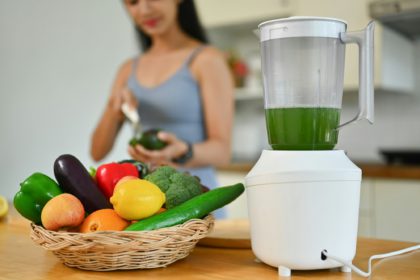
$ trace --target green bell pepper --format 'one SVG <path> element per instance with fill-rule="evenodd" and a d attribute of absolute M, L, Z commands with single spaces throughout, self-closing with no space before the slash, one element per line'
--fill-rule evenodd
<path fill-rule="evenodd" d="M 52 198 L 62 193 L 62 191 L 54 180 L 42 173 L 36 172 L 30 176 L 24 181 L 20 184 L 21 188 L 14 196 L 14 205 L 17 211 L 24 217 L 32 221 L 37 224 L 41 224 L 41 212 L 45 204 Z"/>

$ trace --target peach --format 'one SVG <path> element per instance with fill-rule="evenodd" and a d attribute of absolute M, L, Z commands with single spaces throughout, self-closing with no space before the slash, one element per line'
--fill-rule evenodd
<path fill-rule="evenodd" d="M 84 221 L 85 211 L 82 204 L 78 198 L 71 194 L 67 193 L 63 193 L 53 198 L 47 202 L 42 210 L 41 214 L 41 218 L 42 224 L 46 229 L 51 230 L 58 230 L 63 227 L 75 227 L 79 225 Z"/>

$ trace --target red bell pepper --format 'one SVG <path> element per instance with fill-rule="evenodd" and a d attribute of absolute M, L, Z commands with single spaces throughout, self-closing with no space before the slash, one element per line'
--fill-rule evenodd
<path fill-rule="evenodd" d="M 139 177 L 139 173 L 138 169 L 134 164 L 130 163 L 119 163 L 114 162 L 110 163 L 104 164 L 98 167 L 96 173 L 96 181 L 99 188 L 106 197 L 109 198 L 113 195 L 113 193 L 115 186 L 120 179 L 126 176 L 132 176 Z"/>

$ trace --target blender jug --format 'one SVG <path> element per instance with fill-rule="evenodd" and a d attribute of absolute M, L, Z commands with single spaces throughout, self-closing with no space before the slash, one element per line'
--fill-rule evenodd
<path fill-rule="evenodd" d="M 337 19 L 312 17 L 292 17 L 264 22 L 259 25 L 261 49 L 265 113 L 269 143 L 274 150 L 332 150 L 337 143 L 339 129 L 343 126 L 364 118 L 373 123 L 373 36 L 374 26 L 372 21 L 366 29 L 358 32 L 346 32 L 347 23 Z M 340 125 L 340 117 L 343 89 L 345 48 L 345 43 L 357 43 L 359 47 L 359 112 L 355 118 L 345 123 Z"/>

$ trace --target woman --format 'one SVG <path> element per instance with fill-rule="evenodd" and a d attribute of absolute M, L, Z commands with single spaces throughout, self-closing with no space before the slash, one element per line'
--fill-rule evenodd
<path fill-rule="evenodd" d="M 213 47 L 207 45 L 192 0 L 125 0 L 125 6 L 140 35 L 143 52 L 141 56 L 129 60 L 122 65 L 118 73 L 106 108 L 93 134 L 91 148 L 91 154 L 94 160 L 101 160 L 111 149 L 124 120 L 121 105 L 125 102 L 137 107 L 145 129 L 152 128 L 163 129 L 157 136 L 168 144 L 164 149 L 157 151 L 147 150 L 140 145 L 128 148 L 128 152 L 133 159 L 154 164 L 170 164 L 201 178 L 203 184 L 211 188 L 217 186 L 213 166 L 229 163 L 231 152 L 230 145 L 234 106 L 233 97 L 233 82 L 225 59 L 221 53 Z"/>

